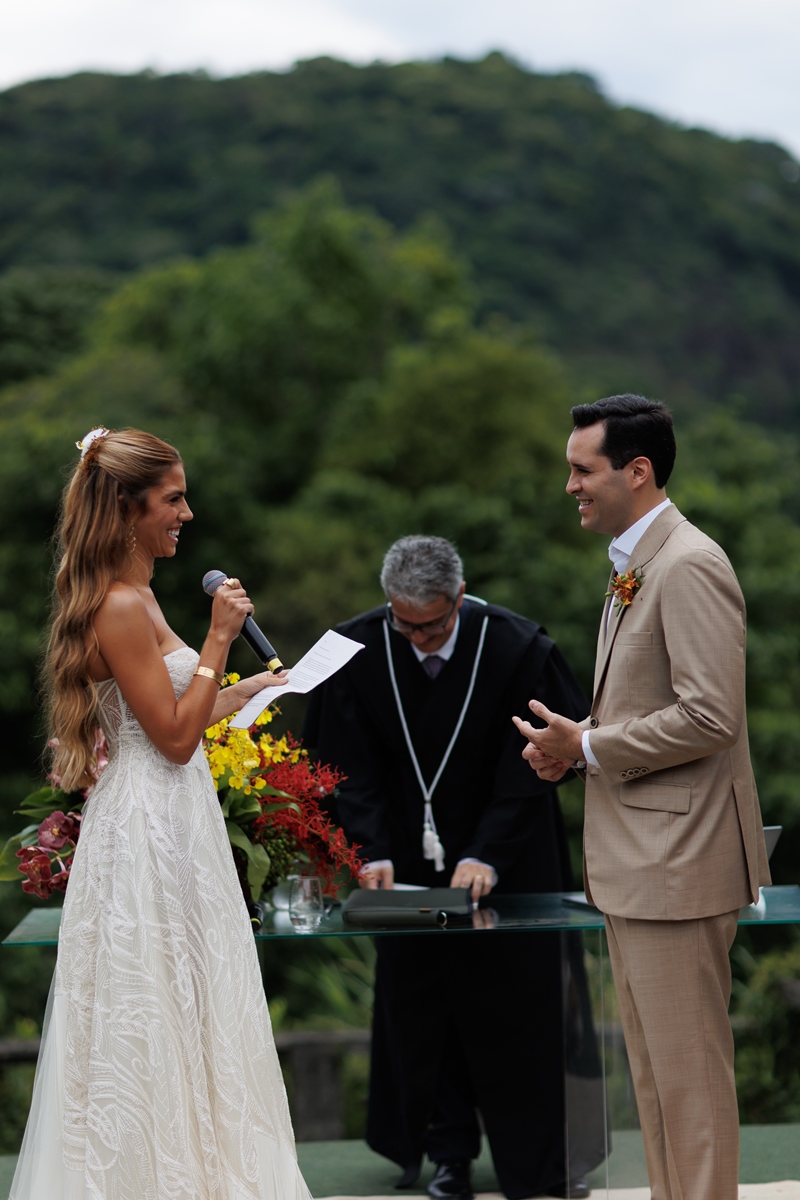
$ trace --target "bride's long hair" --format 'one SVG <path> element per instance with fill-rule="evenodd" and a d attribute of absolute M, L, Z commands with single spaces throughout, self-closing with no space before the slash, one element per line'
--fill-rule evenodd
<path fill-rule="evenodd" d="M 89 674 L 89 662 L 98 645 L 92 622 L 112 582 L 125 572 L 135 543 L 132 521 L 146 510 L 148 488 L 158 485 L 165 474 L 182 461 L 176 449 L 153 435 L 138 430 L 128 429 L 98 435 L 84 452 L 65 489 L 56 534 L 57 566 L 49 637 L 43 673 L 49 728 L 49 740 L 53 750 L 52 771 L 66 792 L 93 784 L 97 689 Z"/>

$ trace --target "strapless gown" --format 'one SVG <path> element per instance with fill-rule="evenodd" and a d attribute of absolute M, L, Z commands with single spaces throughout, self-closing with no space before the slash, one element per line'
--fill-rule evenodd
<path fill-rule="evenodd" d="M 168 762 L 145 735 L 112 680 L 99 686 L 100 719 L 110 745 L 110 761 L 88 802 L 63 909 L 57 964 L 46 1019 L 29 1120 L 9 1200 L 310 1200 L 296 1161 L 293 1133 L 250 925 L 239 886 L 219 804 L 201 746 L 185 767 Z M 178 696 L 188 687 L 199 658 L 193 650 L 181 647 L 164 658 Z"/>

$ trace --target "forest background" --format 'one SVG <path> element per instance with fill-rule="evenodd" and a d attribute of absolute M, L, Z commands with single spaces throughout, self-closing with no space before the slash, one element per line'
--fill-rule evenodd
<path fill-rule="evenodd" d="M 212 566 L 241 576 L 255 601 L 260 622 L 289 663 L 332 624 L 381 601 L 378 574 L 385 547 L 405 532 L 436 532 L 459 544 L 470 590 L 545 623 L 589 691 L 596 627 L 608 573 L 605 542 L 584 534 L 563 488 L 570 405 L 626 390 L 667 400 L 676 414 L 680 457 L 669 493 L 687 515 L 723 545 L 739 574 L 749 607 L 748 708 L 754 763 L 766 822 L 786 828 L 774 860 L 775 882 L 795 882 L 800 840 L 800 634 L 797 617 L 800 594 L 800 166 L 774 143 L 729 140 L 609 103 L 585 74 L 537 75 L 494 53 L 483 60 L 358 67 L 327 59 L 237 78 L 83 75 L 22 85 L 0 95 L 0 738 L 0 832 L 18 829 L 15 803 L 41 780 L 42 737 L 36 681 L 51 578 L 50 534 L 76 440 L 94 424 L 141 426 L 177 443 L 185 459 L 195 520 L 184 532 L 177 560 L 157 569 L 155 587 L 169 619 L 189 643 L 200 644 L 209 612 L 199 579 Z M 777 1023 L 769 1047 L 747 1046 L 740 1090 L 749 1119 L 798 1119 L 796 1013 L 773 998 L 796 946 L 784 941 L 762 968 L 743 945 L 737 970 Z M 368 1019 L 368 964 L 351 959 L 310 972 L 307 951 L 283 949 L 270 967 L 277 1020 L 340 1023 Z M 3 951 L 0 1035 L 33 1029 L 53 960 L 37 951 Z M 30 904 L 14 885 L 0 885 L 2 934 Z M 582 813 L 580 787 L 561 789 L 577 864 Z M 19 1093 L 0 1100 L 0 1148 L 18 1136 Z M 285 704 L 284 722 L 299 733 L 303 713 L 298 701 Z M 249 671 L 248 651 L 237 647 L 231 665 Z"/>

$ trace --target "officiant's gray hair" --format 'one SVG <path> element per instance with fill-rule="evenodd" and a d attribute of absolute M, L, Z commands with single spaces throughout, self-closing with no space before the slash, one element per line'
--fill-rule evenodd
<path fill-rule="evenodd" d="M 463 563 L 454 545 L 440 536 L 410 535 L 397 540 L 386 553 L 380 577 L 381 586 L 387 596 L 411 605 L 428 605 L 443 595 L 453 601 L 457 598 L 463 579 Z"/>

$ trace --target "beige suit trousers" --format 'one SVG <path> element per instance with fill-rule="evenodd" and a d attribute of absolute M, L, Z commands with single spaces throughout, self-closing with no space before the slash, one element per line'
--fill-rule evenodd
<path fill-rule="evenodd" d="M 608 945 L 624 1033 L 635 1088 L 653 1200 L 738 1200 L 739 1127 L 733 1064 L 734 1048 L 728 1013 L 731 983 L 729 952 L 735 936 L 739 910 L 717 916 L 678 921 L 645 920 L 606 915 Z"/>

